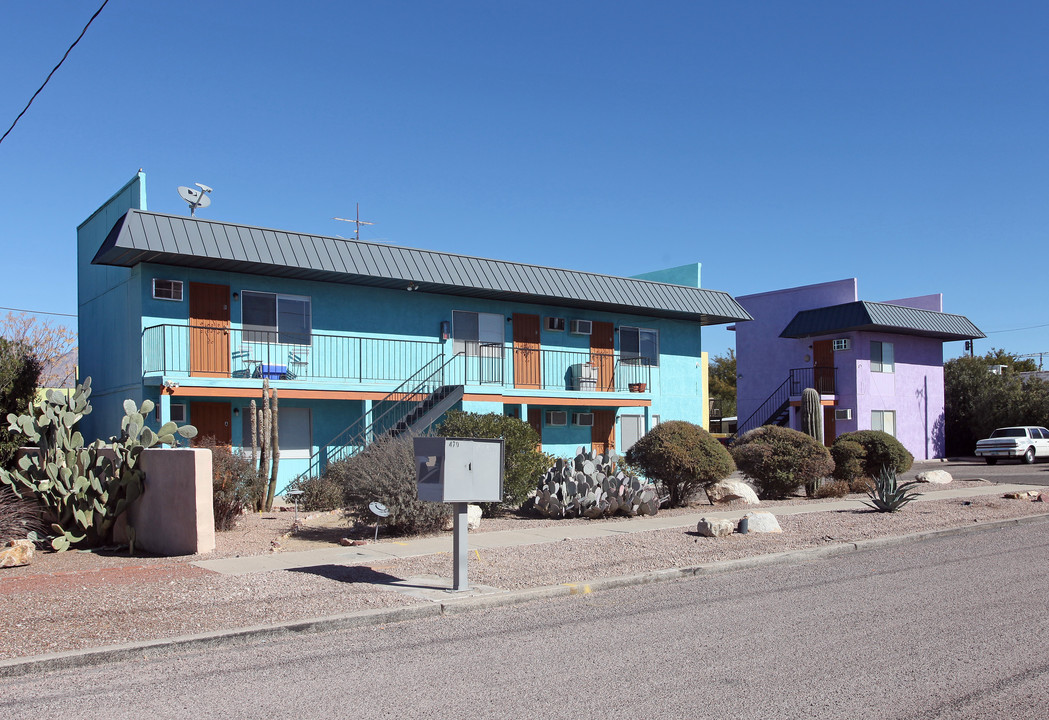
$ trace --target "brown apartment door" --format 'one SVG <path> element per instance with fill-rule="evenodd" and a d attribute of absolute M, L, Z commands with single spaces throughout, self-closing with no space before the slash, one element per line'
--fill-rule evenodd
<path fill-rule="evenodd" d="M 594 321 L 591 327 L 591 363 L 598 367 L 598 376 L 596 386 L 597 390 L 607 392 L 615 390 L 614 368 L 615 361 L 614 356 L 614 323 Z"/>
<path fill-rule="evenodd" d="M 512 317 L 513 329 L 514 375 L 514 386 L 518 388 L 539 389 L 542 385 L 540 341 L 540 317 L 536 315 L 514 313 Z"/>
<path fill-rule="evenodd" d="M 527 414 L 527 422 L 536 432 L 540 436 L 540 441 L 535 449 L 540 452 L 542 448 L 542 409 L 538 407 L 529 407 Z"/>
<path fill-rule="evenodd" d="M 824 444 L 829 447 L 833 444 L 837 436 L 836 431 L 835 406 L 824 406 L 824 421 L 823 425 L 824 431 Z"/>
<path fill-rule="evenodd" d="M 230 355 L 229 332 L 230 322 L 229 299 L 229 286 L 200 283 L 190 283 L 190 375 L 200 377 L 230 377 Z"/>
<path fill-rule="evenodd" d="M 603 410 L 593 410 L 594 420 L 591 432 L 591 439 L 592 449 L 595 456 L 600 453 L 609 453 L 615 449 L 615 411 Z"/>
<path fill-rule="evenodd" d="M 231 424 L 231 404 L 227 402 L 193 401 L 190 404 L 190 420 L 198 432 L 197 438 L 214 437 L 216 444 L 230 446 L 232 441 Z"/>
<path fill-rule="evenodd" d="M 820 394 L 833 394 L 835 390 L 834 363 L 834 355 L 832 347 L 832 340 L 821 340 L 813 342 L 814 387 Z"/>

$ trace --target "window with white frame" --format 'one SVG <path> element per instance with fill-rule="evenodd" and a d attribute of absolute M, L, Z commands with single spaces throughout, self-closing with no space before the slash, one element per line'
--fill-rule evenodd
<path fill-rule="evenodd" d="M 503 349 L 505 329 L 505 320 L 503 315 L 499 314 L 462 311 L 453 311 L 453 353 L 462 353 L 471 357 L 484 357 L 499 358 L 503 357 Z"/>
<path fill-rule="evenodd" d="M 153 278 L 153 298 L 157 299 L 173 301 L 183 301 L 183 282 L 179 280 L 169 280 Z"/>
<path fill-rule="evenodd" d="M 278 414 L 278 433 L 281 458 L 296 459 L 309 459 L 312 455 L 312 440 L 311 413 L 309 408 L 286 407 L 282 405 Z M 249 406 L 241 409 L 242 425 L 242 451 L 250 452 L 252 446 L 251 425 L 251 410 Z M 255 427 L 259 427 L 258 419 Z"/>
<path fill-rule="evenodd" d="M 659 342 L 657 330 L 637 327 L 621 326 L 619 330 L 621 356 L 623 361 L 629 364 L 659 366 Z"/>
<path fill-rule="evenodd" d="M 885 432 L 895 437 L 895 411 L 879 410 L 874 410 L 871 414 L 871 429 Z"/>
<path fill-rule="evenodd" d="M 871 341 L 871 371 L 875 372 L 894 373 L 894 348 L 892 343 L 876 341 Z"/>
<path fill-rule="evenodd" d="M 284 344 L 311 345 L 311 297 L 251 291 L 242 291 L 242 320 L 244 340 L 250 342 L 276 342 Z"/>

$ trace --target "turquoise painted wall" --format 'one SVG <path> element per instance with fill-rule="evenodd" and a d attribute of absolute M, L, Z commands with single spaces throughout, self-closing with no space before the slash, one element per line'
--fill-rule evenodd
<path fill-rule="evenodd" d="M 138 320 L 142 313 L 140 269 L 117 268 L 89 264 L 118 219 L 131 208 L 146 209 L 145 175 L 140 171 L 132 179 L 77 228 L 78 306 L 78 335 L 80 376 L 92 378 L 92 412 L 82 420 L 80 428 L 86 441 L 118 434 L 123 401 L 129 397 L 139 403 L 143 398 L 140 328 Z"/>
<path fill-rule="evenodd" d="M 698 288 L 701 288 L 701 263 L 693 263 L 671 268 L 644 273 L 632 276 L 634 278 Z"/>

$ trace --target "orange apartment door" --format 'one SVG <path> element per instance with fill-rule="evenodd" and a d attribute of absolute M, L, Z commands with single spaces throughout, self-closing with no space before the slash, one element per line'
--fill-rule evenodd
<path fill-rule="evenodd" d="M 214 438 L 217 444 L 229 446 L 232 442 L 231 423 L 231 405 L 227 402 L 215 402 L 193 401 L 190 405 L 190 419 L 192 423 L 198 430 L 198 437 L 202 438 L 210 436 Z"/>
<path fill-rule="evenodd" d="M 591 440 L 593 454 L 606 453 L 615 450 L 615 411 L 600 410 L 593 411 L 594 421 L 591 431 Z"/>
<path fill-rule="evenodd" d="M 591 328 L 591 363 L 598 367 L 598 380 L 596 385 L 597 391 L 615 391 L 614 366 L 614 325 L 610 322 L 593 321 Z"/>
<path fill-rule="evenodd" d="M 541 451 L 542 447 L 542 409 L 537 407 L 529 407 L 527 414 L 527 422 L 536 432 L 540 436 L 540 441 L 536 448 L 537 451 Z"/>
<path fill-rule="evenodd" d="M 514 313 L 512 317 L 513 329 L 514 375 L 514 386 L 518 388 L 539 389 L 542 385 L 541 357 L 540 346 L 540 317 L 536 315 Z"/>
<path fill-rule="evenodd" d="M 834 360 L 834 355 L 832 347 L 832 340 L 820 340 L 813 343 L 814 384 L 816 390 L 822 394 L 831 394 L 835 393 Z"/>
<path fill-rule="evenodd" d="M 835 407 L 831 406 L 824 406 L 824 420 L 823 424 L 824 432 L 824 444 L 828 447 L 832 445 L 837 436 L 836 434 Z"/>
<path fill-rule="evenodd" d="M 229 333 L 230 322 L 229 299 L 229 286 L 200 283 L 190 283 L 190 375 L 198 377 L 230 377 L 230 356 Z"/>

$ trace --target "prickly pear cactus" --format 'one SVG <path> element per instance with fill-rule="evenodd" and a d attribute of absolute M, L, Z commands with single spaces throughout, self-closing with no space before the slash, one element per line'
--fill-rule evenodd
<path fill-rule="evenodd" d="M 618 456 L 601 454 L 595 455 L 592 451 L 579 453 L 572 461 L 559 459 L 540 481 L 534 501 L 534 507 L 542 515 L 553 518 L 588 517 L 594 519 L 619 513 L 631 516 L 657 514 L 661 502 L 654 486 L 617 468 Z"/>
<path fill-rule="evenodd" d="M 20 497 L 33 497 L 39 500 L 51 524 L 53 550 L 61 551 L 84 540 L 94 543 L 107 539 L 116 519 L 143 490 L 142 473 L 137 464 L 142 449 L 161 443 L 175 444 L 175 433 L 183 437 L 193 437 L 197 431 L 191 426 L 177 428 L 174 423 L 167 423 L 157 434 L 144 425 L 144 416 L 154 409 L 151 401 L 144 401 L 140 410 L 131 400 L 126 402 L 121 436 L 110 440 L 117 462 L 104 453 L 105 445 L 100 439 L 87 446 L 75 426 L 82 417 L 90 413 L 91 378 L 87 378 L 70 396 L 51 390 L 43 401 L 34 401 L 26 414 L 20 416 L 8 415 L 9 430 L 25 437 L 28 445 L 36 447 L 38 453 L 19 458 L 16 469 L 10 472 L 0 469 L 0 482 L 9 487 Z"/>

